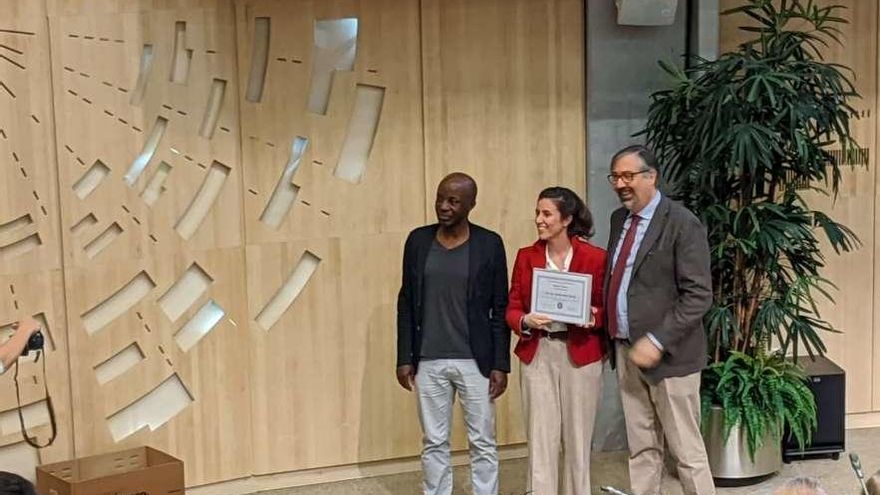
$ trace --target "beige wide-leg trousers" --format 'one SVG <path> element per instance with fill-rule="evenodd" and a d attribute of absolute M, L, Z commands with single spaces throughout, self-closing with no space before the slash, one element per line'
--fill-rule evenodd
<path fill-rule="evenodd" d="M 685 495 L 715 495 L 715 489 L 700 429 L 700 372 L 681 377 L 666 378 L 655 384 L 648 383 L 640 369 L 628 359 L 629 347 L 618 343 L 616 353 L 618 375 L 630 454 L 629 465 L 632 493 L 636 495 L 660 495 L 664 455 L 664 438 L 676 463 L 678 473 Z"/>
<path fill-rule="evenodd" d="M 591 442 L 597 407 L 602 387 L 602 360 L 577 368 L 571 363 L 565 341 L 542 338 L 535 357 L 531 364 L 521 364 L 521 383 L 529 450 L 528 483 L 527 492 L 536 495 L 590 495 L 590 464 Z M 563 456 L 563 471 L 562 490 L 559 490 L 558 475 L 559 460 L 561 452 Z"/>

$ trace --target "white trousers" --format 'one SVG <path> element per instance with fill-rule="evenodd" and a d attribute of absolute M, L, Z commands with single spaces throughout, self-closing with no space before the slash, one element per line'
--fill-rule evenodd
<path fill-rule="evenodd" d="M 423 444 L 422 461 L 424 478 L 422 487 L 424 495 L 452 495 L 452 472 L 450 454 L 450 440 L 454 393 L 458 393 L 463 410 L 470 450 L 472 491 L 474 495 L 496 495 L 498 491 L 498 456 L 495 436 L 494 405 L 489 396 L 489 379 L 481 374 L 475 361 L 471 359 L 439 359 L 420 361 L 415 379 L 419 413 L 423 434 Z"/>

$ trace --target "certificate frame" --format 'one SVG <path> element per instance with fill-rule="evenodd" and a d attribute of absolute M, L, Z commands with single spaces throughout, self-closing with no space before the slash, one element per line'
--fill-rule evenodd
<path fill-rule="evenodd" d="M 568 272 L 538 268 L 533 268 L 531 294 L 531 311 L 548 316 L 554 321 L 582 326 L 586 326 L 591 317 L 590 307 L 592 284 L 592 274 Z"/>

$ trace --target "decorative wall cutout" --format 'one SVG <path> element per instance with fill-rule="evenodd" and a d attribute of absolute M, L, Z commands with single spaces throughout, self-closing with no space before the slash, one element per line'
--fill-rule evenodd
<path fill-rule="evenodd" d="M 173 60 L 169 79 L 172 83 L 186 84 L 193 52 L 193 49 L 186 49 L 186 22 L 180 21 L 175 22 L 175 32 L 173 45 L 172 60 Z"/>
<path fill-rule="evenodd" d="M 314 31 L 314 48 L 312 70 L 312 76 L 309 93 L 308 110 L 313 113 L 326 116 L 327 107 L 329 102 L 333 73 L 338 70 L 347 71 L 353 71 L 356 56 L 358 25 L 358 18 L 342 18 L 342 19 L 315 20 Z"/>
<path fill-rule="evenodd" d="M 334 175 L 344 180 L 354 183 L 359 183 L 364 175 L 379 123 L 384 98 L 385 88 L 374 86 L 358 84 L 356 88 L 356 98 L 337 166 L 334 171 Z"/>
<path fill-rule="evenodd" d="M 219 195 L 231 169 L 218 161 L 214 161 L 207 173 L 199 190 L 188 207 L 175 226 L 175 230 L 185 239 L 190 239 L 202 223 Z"/>
<path fill-rule="evenodd" d="M 149 136 L 145 142 L 142 151 L 134 160 L 125 175 L 124 180 L 129 186 L 133 186 L 145 169 L 153 157 L 164 134 L 168 123 L 167 119 L 159 115 Z"/>
<path fill-rule="evenodd" d="M 26 67 L 22 64 L 11 58 L 1 53 L 0 54 L 0 60 L 2 60 L 16 67 L 21 70 L 26 70 Z"/>
<path fill-rule="evenodd" d="M 246 92 L 246 100 L 250 102 L 257 103 L 261 101 L 264 89 L 267 69 L 268 65 L 271 24 L 269 17 L 257 17 L 255 20 L 253 38 L 251 48 L 251 63 L 250 70 Z"/>
<path fill-rule="evenodd" d="M 43 244 L 38 232 L 19 240 L 5 245 L 0 246 L 0 258 L 5 259 L 11 259 L 26 253 L 35 249 Z"/>
<path fill-rule="evenodd" d="M 147 394 L 107 418 L 108 425 L 114 441 L 119 442 L 143 428 L 148 427 L 150 431 L 154 431 L 166 423 L 192 403 L 194 399 L 176 373 L 175 373 Z"/>
<path fill-rule="evenodd" d="M 32 403 L 22 407 L 22 415 L 24 419 L 25 428 L 29 430 L 41 426 L 49 425 L 50 419 L 46 399 Z M 16 409 L 12 409 L 0 413 L 0 436 L 15 434 L 20 432 L 20 420 Z"/>
<path fill-rule="evenodd" d="M 116 221 L 114 222 L 95 237 L 95 238 L 84 246 L 84 252 L 89 259 L 93 259 L 111 244 L 118 237 L 122 234 L 123 230 Z"/>
<path fill-rule="evenodd" d="M 201 124 L 199 133 L 203 138 L 211 139 L 215 131 L 224 100 L 227 81 L 214 77 L 203 117 Z"/>
<path fill-rule="evenodd" d="M 69 38 L 77 39 L 81 38 L 92 42 L 106 44 L 111 44 L 111 38 L 104 36 L 99 36 L 97 37 L 93 35 L 70 33 L 68 35 Z M 121 44 L 126 41 L 123 39 L 116 38 L 112 39 L 112 43 Z"/>
<path fill-rule="evenodd" d="M 213 280 L 197 263 L 193 263 L 186 271 L 158 300 L 159 306 L 172 322 L 176 321 L 183 314 L 206 292 Z"/>
<path fill-rule="evenodd" d="M 16 97 L 15 93 L 12 91 L 4 81 L 0 81 L 0 88 L 2 88 L 11 98 L 15 99 Z"/>
<path fill-rule="evenodd" d="M 81 315 L 84 328 L 88 334 L 92 335 L 123 314 L 144 298 L 156 285 L 145 271 L 141 271 L 124 286 L 108 297 Z"/>
<path fill-rule="evenodd" d="M 10 221 L 0 224 L 0 238 L 4 238 L 18 230 L 31 225 L 34 223 L 30 214 L 24 214 Z"/>
<path fill-rule="evenodd" d="M 153 59 L 153 44 L 144 44 L 141 55 L 139 68 L 139 72 L 136 84 L 131 94 L 130 99 L 130 104 L 137 106 L 142 102 L 151 71 Z"/>
<path fill-rule="evenodd" d="M 96 216 L 92 213 L 88 213 L 88 214 L 78 221 L 72 226 L 70 230 L 72 235 L 76 236 L 91 226 L 97 224 L 98 221 Z"/>
<path fill-rule="evenodd" d="M 265 330 L 270 330 L 293 303 L 306 285 L 316 270 L 321 260 L 318 256 L 306 250 L 286 280 L 269 301 L 256 318 L 256 322 Z"/>
<path fill-rule="evenodd" d="M 166 161 L 161 161 L 159 165 L 151 177 L 141 194 L 141 197 L 148 206 L 152 207 L 166 189 L 164 184 L 168 177 L 172 168 Z"/>
<path fill-rule="evenodd" d="M 176 333 L 174 338 L 178 345 L 184 352 L 188 351 L 212 330 L 225 315 L 225 311 L 214 300 L 210 300 Z"/>
<path fill-rule="evenodd" d="M 14 48 L 6 44 L 2 43 L 0 43 L 0 48 L 11 52 L 19 55 L 23 55 L 24 52 L 20 50 Z"/>
<path fill-rule="evenodd" d="M 302 157 L 308 145 L 308 139 L 297 135 L 291 144 L 291 155 L 281 174 L 268 203 L 260 217 L 260 221 L 275 229 L 277 229 L 287 216 L 298 194 L 299 187 L 292 183 L 293 178 L 300 165 Z"/>
<path fill-rule="evenodd" d="M 92 166 L 80 177 L 73 186 L 73 191 L 79 199 L 83 200 L 91 194 L 100 184 L 106 176 L 110 174 L 110 170 L 101 160 L 96 160 Z"/>
<path fill-rule="evenodd" d="M 145 356 L 137 343 L 135 341 L 106 360 L 94 367 L 94 369 L 98 383 L 102 385 L 123 374 L 145 359 Z"/>
<path fill-rule="evenodd" d="M 0 29 L 0 33 L 3 33 L 17 35 L 29 36 L 33 36 L 36 34 L 33 32 L 19 30 L 9 29 L 2 28 L 4 29 Z"/>

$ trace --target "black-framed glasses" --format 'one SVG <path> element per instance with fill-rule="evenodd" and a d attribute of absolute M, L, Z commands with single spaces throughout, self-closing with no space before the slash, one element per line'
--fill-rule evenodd
<path fill-rule="evenodd" d="M 622 180 L 626 184 L 631 183 L 634 179 L 636 175 L 642 174 L 651 171 L 651 169 L 646 169 L 636 172 L 630 172 L 612 173 L 607 175 L 607 180 L 611 185 L 615 185 L 618 180 Z"/>

